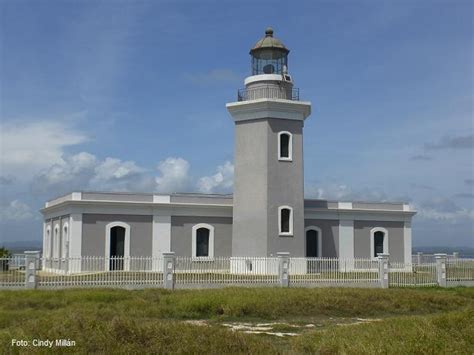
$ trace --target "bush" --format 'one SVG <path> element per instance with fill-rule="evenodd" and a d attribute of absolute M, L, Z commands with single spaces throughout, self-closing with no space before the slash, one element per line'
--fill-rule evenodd
<path fill-rule="evenodd" d="M 9 269 L 9 262 L 8 258 L 12 257 L 10 251 L 5 248 L 6 247 L 1 247 L 0 250 L 0 271 L 8 271 Z"/>

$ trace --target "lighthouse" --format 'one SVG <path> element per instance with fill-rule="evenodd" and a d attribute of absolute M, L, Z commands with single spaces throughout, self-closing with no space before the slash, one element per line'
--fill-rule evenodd
<path fill-rule="evenodd" d="M 235 159 L 232 242 L 232 256 L 274 256 L 278 252 L 289 252 L 293 255 L 305 255 L 304 216 L 303 129 L 305 120 L 311 113 L 311 103 L 299 100 L 299 89 L 295 89 L 288 62 L 289 49 L 275 36 L 272 28 L 267 28 L 264 37 L 259 40 L 250 51 L 251 63 L 251 75 L 244 79 L 245 88 L 238 90 L 236 102 L 227 103 L 227 108 L 235 124 Z"/>

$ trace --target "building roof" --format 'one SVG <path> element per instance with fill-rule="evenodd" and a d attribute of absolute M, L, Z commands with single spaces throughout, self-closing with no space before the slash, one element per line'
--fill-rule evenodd
<path fill-rule="evenodd" d="M 52 209 L 56 209 L 69 204 L 87 205 L 88 204 L 100 205 L 109 204 L 117 205 L 150 206 L 206 206 L 216 208 L 233 208 L 233 198 L 232 194 L 212 194 L 190 193 L 174 193 L 170 194 L 138 193 L 112 192 L 73 192 L 71 193 L 46 202 L 44 209 L 41 210 L 43 213 Z M 358 213 L 365 211 L 405 214 L 413 215 L 415 212 L 407 203 L 401 202 L 346 202 L 317 199 L 304 199 L 304 208 L 306 212 L 315 211 L 344 211 Z"/>
<path fill-rule="evenodd" d="M 265 32 L 265 37 L 264 37 L 258 41 L 250 51 L 251 55 L 253 53 L 252 52 L 267 48 L 275 48 L 284 51 L 288 54 L 289 51 L 281 41 L 273 36 L 273 29 L 270 27 L 268 27 Z"/>

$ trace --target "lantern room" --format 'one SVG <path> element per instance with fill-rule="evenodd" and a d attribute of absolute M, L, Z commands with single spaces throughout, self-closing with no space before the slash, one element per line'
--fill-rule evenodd
<path fill-rule="evenodd" d="M 250 51 L 250 54 L 252 58 L 252 75 L 269 74 L 286 74 L 288 65 L 288 55 L 289 51 L 279 39 L 273 37 L 273 29 L 269 26 L 265 32 L 265 37 L 259 40 Z"/>

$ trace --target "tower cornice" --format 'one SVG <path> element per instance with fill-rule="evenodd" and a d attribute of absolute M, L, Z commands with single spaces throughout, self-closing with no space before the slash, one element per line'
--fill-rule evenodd
<path fill-rule="evenodd" d="M 235 122 L 260 119 L 282 119 L 303 121 L 311 114 L 311 102 L 303 101 L 295 101 L 280 99 L 273 99 L 263 98 L 265 99 L 260 99 L 237 102 L 227 103 L 226 106 L 234 121 Z"/>

